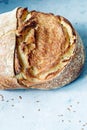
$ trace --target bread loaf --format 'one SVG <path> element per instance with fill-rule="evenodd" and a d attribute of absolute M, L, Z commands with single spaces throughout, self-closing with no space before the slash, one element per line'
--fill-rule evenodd
<path fill-rule="evenodd" d="M 27 8 L 16 8 L 16 9 L 10 12 L 4 14 L 0 14 L 0 89 L 10 89 L 27 88 L 48 89 L 52 89 L 61 87 L 67 84 L 76 79 L 79 75 L 84 64 L 84 60 L 85 58 L 84 53 L 84 49 L 83 44 L 79 35 L 68 20 L 65 18 L 61 16 L 56 16 L 53 14 L 49 13 L 45 13 L 34 11 L 28 11 Z"/>

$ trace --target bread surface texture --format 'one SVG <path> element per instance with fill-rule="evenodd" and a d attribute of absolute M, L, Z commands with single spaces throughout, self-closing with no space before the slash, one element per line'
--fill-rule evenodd
<path fill-rule="evenodd" d="M 75 30 L 70 22 L 65 18 L 61 16 L 56 16 L 53 14 L 34 11 L 28 11 L 27 8 L 22 8 L 20 7 L 10 12 L 3 14 L 1 14 L 1 23 L 3 19 L 3 18 L 7 16 L 7 20 L 6 22 L 2 24 L 2 28 L 0 31 L 0 57 L 2 56 L 2 59 L 0 58 L 0 88 L 3 89 L 29 88 L 46 89 L 51 89 L 58 88 L 70 83 L 78 77 L 81 71 L 84 64 L 84 60 L 85 58 L 84 53 L 84 49 L 83 44 L 79 35 Z"/>

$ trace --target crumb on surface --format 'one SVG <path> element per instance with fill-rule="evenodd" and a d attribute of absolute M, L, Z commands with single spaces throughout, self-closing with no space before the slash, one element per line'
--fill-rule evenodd
<path fill-rule="evenodd" d="M 19 99 L 22 99 L 22 96 L 19 96 Z"/>
<path fill-rule="evenodd" d="M 4 101 L 4 97 L 1 93 L 0 96 L 0 101 Z"/>
<path fill-rule="evenodd" d="M 37 100 L 36 102 L 39 103 L 37 102 L 41 102 Z"/>
<path fill-rule="evenodd" d="M 40 109 L 37 110 L 40 111 Z"/>
<path fill-rule="evenodd" d="M 72 105 L 69 106 L 72 107 Z"/>
<path fill-rule="evenodd" d="M 6 102 L 9 102 L 9 100 L 6 100 Z"/>
<path fill-rule="evenodd" d="M 70 111 L 72 110 L 68 107 L 67 110 Z"/>
<path fill-rule="evenodd" d="M 85 126 L 85 124 L 82 125 Z"/>
<path fill-rule="evenodd" d="M 24 116 L 21 117 L 24 118 Z"/>
<path fill-rule="evenodd" d="M 61 121 L 64 122 L 64 120 Z"/>
<path fill-rule="evenodd" d="M 77 104 L 81 103 L 79 102 L 78 100 Z"/>
<path fill-rule="evenodd" d="M 11 106 L 14 107 L 14 105 Z"/>
<path fill-rule="evenodd" d="M 14 100 L 14 98 L 11 98 L 11 100 Z"/>
<path fill-rule="evenodd" d="M 73 112 L 75 113 L 77 111 L 74 110 Z"/>

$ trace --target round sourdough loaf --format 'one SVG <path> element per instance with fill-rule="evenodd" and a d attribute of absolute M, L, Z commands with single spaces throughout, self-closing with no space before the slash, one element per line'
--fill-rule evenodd
<path fill-rule="evenodd" d="M 2 27 L 2 29 L 0 29 L 0 58 L 0 71 L 0 88 L 3 89 L 27 88 L 47 89 L 51 89 L 58 88 L 70 83 L 78 77 L 81 71 L 84 64 L 85 55 L 84 54 L 84 49 L 82 41 L 80 37 L 69 21 L 65 18 L 61 16 L 56 16 L 53 14 L 34 11 L 28 11 L 27 8 L 18 8 L 10 12 L 3 14 L 0 15 L 0 27 Z M 5 16 L 5 23 L 1 24 Z"/>

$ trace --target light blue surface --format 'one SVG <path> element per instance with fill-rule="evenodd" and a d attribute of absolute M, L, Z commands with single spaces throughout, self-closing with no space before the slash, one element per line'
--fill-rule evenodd
<path fill-rule="evenodd" d="M 86 59 L 85 65 L 81 74 L 80 77 L 69 85 L 60 89 L 52 90 L 48 91 L 36 90 L 25 90 L 5 91 L 0 91 L 0 92 L 4 97 L 4 101 L 0 101 L 0 130 L 84 130 L 82 129 L 87 130 L 87 78 L 87 56 Z M 67 18 L 71 21 L 73 25 L 79 33 L 83 40 L 86 52 L 86 56 L 87 54 L 87 1 L 85 0 L 33 0 L 0 0 L 0 13 L 8 11 L 13 9 L 18 6 L 27 7 L 31 10 L 35 10 L 47 12 L 50 12 L 61 15 Z M 22 96 L 22 99 L 19 98 L 19 96 Z"/>

